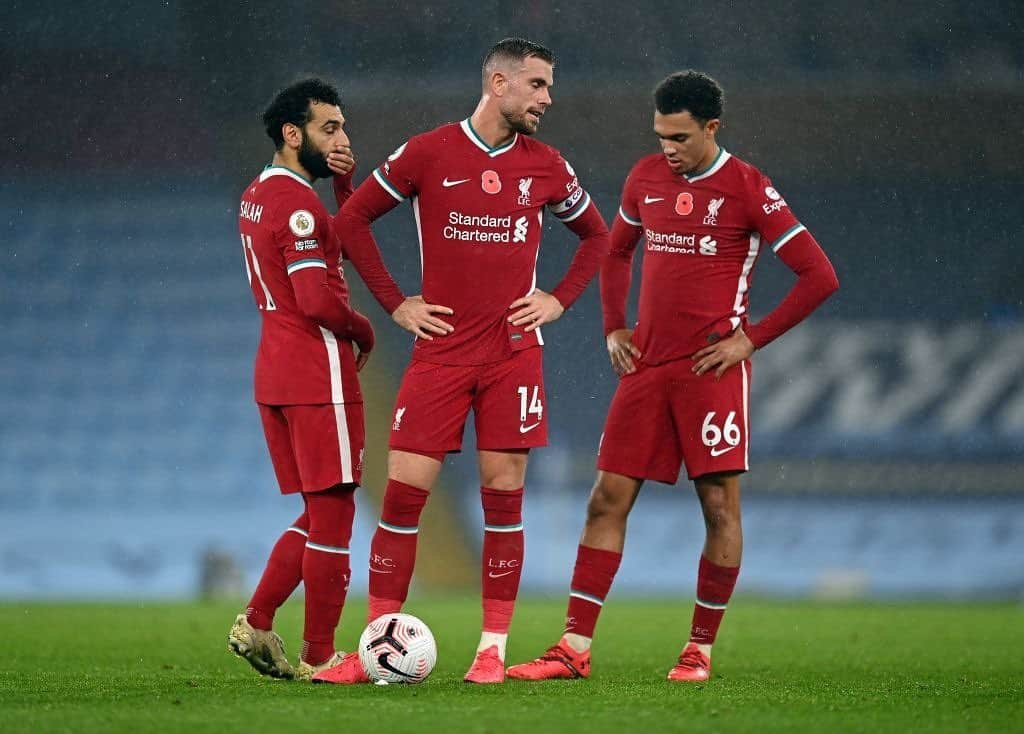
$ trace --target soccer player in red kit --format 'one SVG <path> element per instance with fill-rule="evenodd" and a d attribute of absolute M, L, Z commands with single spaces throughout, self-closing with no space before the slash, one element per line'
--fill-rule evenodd
<path fill-rule="evenodd" d="M 475 683 L 503 683 L 506 639 L 519 584 L 523 555 L 522 496 L 529 449 L 547 444 L 547 416 L 542 369 L 542 326 L 559 318 L 595 276 L 609 247 L 606 225 L 570 166 L 556 150 L 531 138 L 551 103 L 553 56 L 547 48 L 522 39 L 505 39 L 494 46 L 483 61 L 482 97 L 471 117 L 414 137 L 398 148 L 348 200 L 338 216 L 339 231 L 356 268 L 376 298 L 398 323 L 418 337 L 396 400 L 389 446 L 388 480 L 378 528 L 372 540 L 369 581 L 369 618 L 399 611 L 406 599 L 414 564 L 419 517 L 447 453 L 460 450 L 467 413 L 474 411 L 484 522 L 482 573 L 483 630 L 476 657 L 464 680 Z M 370 223 L 404 201 L 411 201 L 419 236 L 422 267 L 422 295 L 406 299 L 384 268 L 370 230 Z M 536 266 L 545 206 L 582 240 L 567 274 L 549 294 L 536 288 Z M 347 662 L 313 679 L 348 684 L 366 680 L 354 653 Z"/>
<path fill-rule="evenodd" d="M 748 405 L 752 354 L 803 320 L 839 286 L 828 258 L 765 175 L 729 153 L 716 142 L 724 98 L 719 84 L 703 73 L 688 71 L 669 75 L 655 90 L 654 130 L 662 151 L 639 160 L 627 177 L 612 234 L 612 249 L 602 268 L 601 293 L 607 345 L 613 367 L 620 376 L 598 452 L 598 476 L 590 498 L 572 579 L 564 636 L 539 659 L 509 668 L 509 677 L 531 680 L 586 677 L 590 670 L 590 646 L 596 622 L 621 560 L 628 515 L 645 479 L 674 484 L 683 463 L 699 497 L 707 533 L 698 572 L 697 595 L 689 638 L 668 678 L 674 681 L 703 681 L 710 676 L 711 648 L 738 575 L 742 548 L 739 475 L 748 469 Z M 753 266 L 764 249 L 770 249 L 799 277 L 790 292 L 772 312 L 756 324 L 749 321 L 748 296 Z M 634 249 L 645 238 L 638 320 L 634 330 L 626 327 L 626 308 Z"/>
<path fill-rule="evenodd" d="M 247 659 L 258 672 L 276 677 L 305 679 L 341 660 L 334 647 L 334 635 L 347 592 L 349 576 L 349 544 L 354 512 L 353 494 L 361 479 L 364 441 L 363 404 L 357 372 L 366 363 L 375 339 L 369 320 L 351 308 L 341 263 L 342 249 L 331 219 L 312 186 L 313 180 L 329 176 L 328 155 L 342 175 L 334 175 L 335 196 L 341 201 L 351 194 L 352 159 L 337 90 L 320 79 L 306 79 L 280 91 L 263 115 L 266 131 L 277 147 L 272 162 L 243 192 L 239 216 L 242 253 L 252 292 L 263 322 L 255 364 L 255 393 L 275 473 L 282 493 L 301 493 L 305 510 L 277 541 L 246 612 L 238 616 L 228 638 L 230 650 Z M 274 614 L 302 580 L 305 587 L 304 644 L 298 666 L 293 669 L 272 626 Z"/>

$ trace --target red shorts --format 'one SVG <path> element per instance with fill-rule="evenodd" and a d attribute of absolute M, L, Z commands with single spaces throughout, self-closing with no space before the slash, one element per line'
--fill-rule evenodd
<path fill-rule="evenodd" d="M 612 400 L 598 452 L 598 469 L 636 478 L 649 479 L 674 484 L 678 478 L 680 466 L 684 462 L 690 480 L 709 473 L 748 469 L 748 403 L 752 366 L 748 360 L 732 367 L 717 382 L 713 371 L 697 377 L 692 371 L 692 359 L 680 359 L 657 366 L 639 365 L 637 372 L 621 379 Z"/>
<path fill-rule="evenodd" d="M 275 406 L 258 404 L 272 462 L 282 494 L 323 491 L 338 484 L 360 484 L 365 440 L 363 404 L 359 403 Z"/>
<path fill-rule="evenodd" d="M 508 360 L 477 366 L 441 365 L 413 359 L 405 373 L 396 400 L 389 445 L 392 449 L 416 452 L 439 453 L 460 451 L 465 423 L 470 409 L 474 412 L 478 450 L 502 450 L 525 449 L 547 445 L 547 420 L 543 376 L 542 348 L 531 348 L 515 352 Z"/>

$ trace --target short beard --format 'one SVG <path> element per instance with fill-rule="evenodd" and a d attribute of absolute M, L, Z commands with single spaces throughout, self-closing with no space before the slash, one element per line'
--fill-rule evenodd
<path fill-rule="evenodd" d="M 312 146 L 307 136 L 303 134 L 302 141 L 298 153 L 298 161 L 314 179 L 327 178 L 334 175 L 327 163 L 326 156 Z"/>
<path fill-rule="evenodd" d="M 526 120 L 526 113 L 504 113 L 503 111 L 502 115 L 510 129 L 517 133 L 531 136 L 537 132 L 537 126 L 530 126 Z"/>

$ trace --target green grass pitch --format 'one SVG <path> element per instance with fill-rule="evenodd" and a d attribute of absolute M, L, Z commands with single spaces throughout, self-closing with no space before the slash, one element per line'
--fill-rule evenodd
<path fill-rule="evenodd" d="M 670 684 L 664 678 L 688 629 L 691 602 L 633 601 L 611 597 L 599 624 L 591 679 L 478 687 L 461 682 L 478 637 L 478 601 L 470 598 L 413 599 L 406 610 L 427 620 L 439 642 L 439 662 L 432 676 L 420 686 L 317 686 L 259 678 L 243 661 L 226 652 L 225 637 L 239 605 L 198 603 L 53 604 L 8 602 L 0 605 L 3 653 L 0 657 L 0 716 L 5 734 L 13 732 L 271 732 L 339 734 L 345 732 L 499 732 L 758 732 L 1024 732 L 1024 606 L 1009 604 L 832 604 L 735 599 L 716 644 L 712 680 L 705 684 Z M 563 599 L 520 601 L 508 649 L 511 663 L 533 657 L 554 641 L 562 623 Z M 280 612 L 276 626 L 294 657 L 301 636 L 301 603 L 293 600 Z M 339 646 L 351 648 L 361 629 L 366 604 L 357 598 L 347 606 L 338 638 Z"/>

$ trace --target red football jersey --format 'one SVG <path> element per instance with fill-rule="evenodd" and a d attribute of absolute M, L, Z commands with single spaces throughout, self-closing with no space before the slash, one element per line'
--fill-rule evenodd
<path fill-rule="evenodd" d="M 714 340 L 713 334 L 723 337 L 748 320 L 748 294 L 752 281 L 752 270 L 760 253 L 768 247 L 776 252 L 804 230 L 770 180 L 752 166 L 722 150 L 707 170 L 683 176 L 673 172 L 660 152 L 643 158 L 632 168 L 624 186 L 618 217 L 635 229 L 633 244 L 642 236 L 645 240 L 637 326 L 632 339 L 646 363 L 657 364 L 690 355 Z"/>
<path fill-rule="evenodd" d="M 443 337 L 415 342 L 414 359 L 446 364 L 482 364 L 507 359 L 514 351 L 544 344 L 539 328 L 530 333 L 506 323 L 511 302 L 528 295 L 536 288 L 536 270 L 545 204 L 561 222 L 573 222 L 591 206 L 591 199 L 579 183 L 572 168 L 553 147 L 518 133 L 508 142 L 493 149 L 483 142 L 467 119 L 416 136 L 397 149 L 381 167 L 373 171 L 373 178 L 397 201 L 411 200 L 420 242 L 423 299 L 452 308 L 455 315 L 441 317 L 454 326 L 454 332 Z"/>
<path fill-rule="evenodd" d="M 255 396 L 257 402 L 272 405 L 347 403 L 362 402 L 352 342 L 321 326 L 303 313 L 298 305 L 290 276 L 307 268 L 322 269 L 326 276 L 326 287 L 343 305 L 348 303 L 348 292 L 341 266 L 341 246 L 334 232 L 332 219 L 308 181 L 295 172 L 282 167 L 268 167 L 245 190 L 240 205 L 239 224 L 244 262 L 253 294 L 262 317 L 262 331 L 255 362 Z"/>

